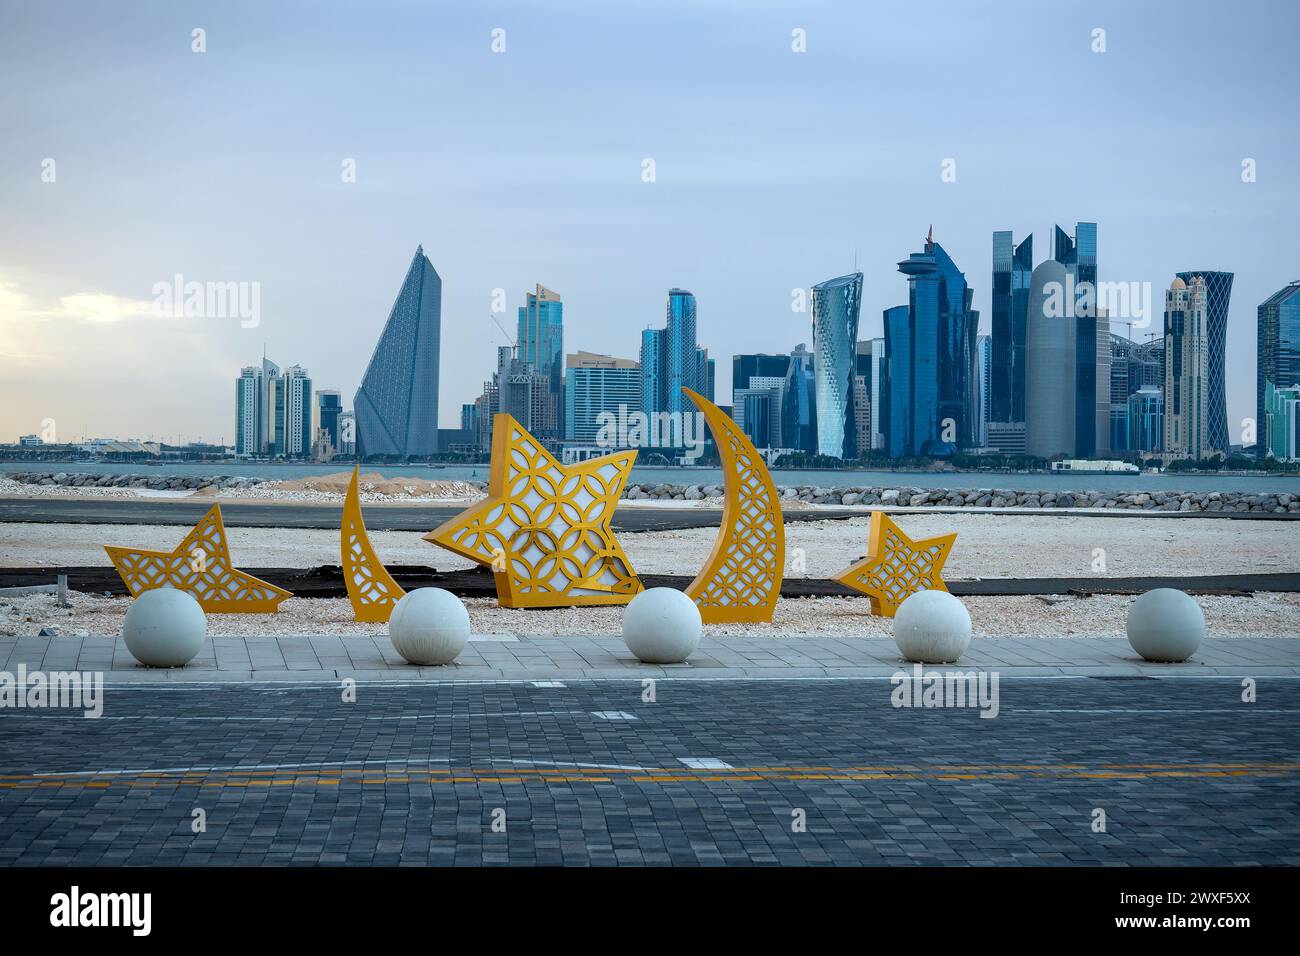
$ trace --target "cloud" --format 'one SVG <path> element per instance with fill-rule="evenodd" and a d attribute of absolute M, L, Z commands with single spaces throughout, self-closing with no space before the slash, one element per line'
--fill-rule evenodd
<path fill-rule="evenodd" d="M 106 293 L 77 293 L 60 297 L 58 307 L 53 313 L 54 317 L 99 323 L 118 322 L 134 318 L 153 317 L 163 314 L 154 310 L 151 302 L 117 296 Z"/>

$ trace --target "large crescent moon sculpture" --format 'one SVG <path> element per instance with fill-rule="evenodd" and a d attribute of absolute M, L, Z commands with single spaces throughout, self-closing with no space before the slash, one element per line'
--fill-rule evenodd
<path fill-rule="evenodd" d="M 783 518 L 777 491 L 762 457 L 736 423 L 705 397 L 689 389 L 682 388 L 705 416 L 719 451 L 724 476 L 725 500 L 720 530 L 708 562 L 684 592 L 697 603 L 704 623 L 771 622 L 782 585 L 785 552 Z"/>
<path fill-rule="evenodd" d="M 359 466 L 355 466 L 345 499 L 340 530 L 341 560 L 348 596 L 353 608 L 355 621 L 381 623 L 389 620 L 393 607 L 405 594 L 404 590 L 395 582 L 375 553 L 364 524 L 359 499 Z"/>

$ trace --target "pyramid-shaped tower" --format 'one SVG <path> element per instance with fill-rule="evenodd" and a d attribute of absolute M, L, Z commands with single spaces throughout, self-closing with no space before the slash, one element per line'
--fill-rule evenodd
<path fill-rule="evenodd" d="M 422 249 L 418 246 L 354 400 L 357 456 L 422 457 L 437 452 L 441 298 L 441 279 Z"/>

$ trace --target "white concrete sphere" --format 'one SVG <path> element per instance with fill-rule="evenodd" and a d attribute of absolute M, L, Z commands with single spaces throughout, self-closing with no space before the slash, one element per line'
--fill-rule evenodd
<path fill-rule="evenodd" d="M 122 636 L 128 650 L 139 663 L 151 667 L 180 667 L 191 661 L 201 649 L 206 633 L 206 616 L 197 600 L 190 593 L 171 587 L 163 587 L 142 592 L 129 606 L 122 629 Z"/>
<path fill-rule="evenodd" d="M 465 605 L 451 592 L 438 588 L 421 588 L 408 593 L 394 606 L 389 619 L 389 635 L 395 649 L 409 663 L 420 665 L 440 665 L 452 662 L 463 650 L 470 636 L 470 619 Z"/>
<path fill-rule="evenodd" d="M 683 592 L 672 588 L 658 587 L 646 590 L 636 595 L 626 607 L 623 615 L 622 630 L 625 643 L 631 652 L 642 662 L 656 664 L 679 663 L 685 661 L 698 647 L 702 632 L 702 620 L 697 604 Z"/>
<path fill-rule="evenodd" d="M 969 645 L 972 633 L 971 618 L 963 603 L 957 598 L 942 590 L 926 590 L 917 592 L 906 598 L 896 611 L 893 628 L 895 641 L 903 657 L 910 662 L 927 663 L 944 663 L 957 661 Z"/>
<path fill-rule="evenodd" d="M 1148 661 L 1159 662 L 1184 661 L 1196 651 L 1204 639 L 1206 628 L 1204 614 L 1197 602 L 1183 591 L 1170 588 L 1157 588 L 1143 594 L 1135 600 L 1128 611 L 1126 628 L 1128 639 L 1135 651 Z"/>

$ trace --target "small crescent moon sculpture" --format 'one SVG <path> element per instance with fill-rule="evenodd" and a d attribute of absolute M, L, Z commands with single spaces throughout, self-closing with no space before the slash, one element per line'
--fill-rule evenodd
<path fill-rule="evenodd" d="M 381 623 L 389 620 L 393 607 L 405 594 L 404 590 L 394 581 L 374 552 L 363 521 L 359 496 L 359 466 L 355 466 L 344 503 L 341 525 L 341 562 L 349 599 L 353 607 L 355 621 Z"/>
<path fill-rule="evenodd" d="M 785 558 L 783 518 L 778 493 L 763 459 L 737 424 L 714 404 L 690 389 L 682 388 L 706 418 L 718 449 L 724 474 L 725 500 L 720 530 L 708 562 L 684 592 L 697 603 L 704 623 L 771 622 L 780 593 Z"/>

